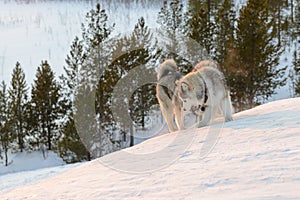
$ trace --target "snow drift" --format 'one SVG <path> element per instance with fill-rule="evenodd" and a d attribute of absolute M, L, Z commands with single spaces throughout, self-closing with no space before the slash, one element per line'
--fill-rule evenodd
<path fill-rule="evenodd" d="M 146 141 L 131 148 L 110 154 L 102 158 L 81 165 L 57 176 L 29 185 L 0 193 L 1 199 L 300 199 L 300 98 L 272 102 L 234 115 L 234 121 L 227 123 L 216 122 L 209 126 L 194 130 L 190 130 L 163 135 Z"/>

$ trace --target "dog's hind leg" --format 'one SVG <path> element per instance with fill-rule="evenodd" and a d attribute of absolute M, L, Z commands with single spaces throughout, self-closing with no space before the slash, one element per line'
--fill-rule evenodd
<path fill-rule="evenodd" d="M 229 93 L 228 91 L 226 96 L 225 96 L 221 102 L 221 107 L 224 118 L 225 118 L 225 122 L 231 121 L 233 120 L 232 115 L 232 106 Z"/>
<path fill-rule="evenodd" d="M 177 130 L 174 126 L 174 118 L 173 118 L 174 116 L 172 108 L 168 107 L 166 108 L 162 106 L 161 105 L 161 110 L 163 115 L 168 127 L 169 131 L 169 132 L 173 132 Z"/>

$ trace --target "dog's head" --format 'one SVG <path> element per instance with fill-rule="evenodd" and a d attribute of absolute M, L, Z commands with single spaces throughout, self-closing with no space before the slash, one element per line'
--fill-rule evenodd
<path fill-rule="evenodd" d="M 183 79 L 176 81 L 176 84 L 178 99 L 180 99 L 182 103 L 182 107 L 183 111 L 187 112 L 191 112 L 195 114 L 199 115 L 205 111 L 205 88 L 203 84 L 203 82 L 198 82 L 194 83 L 184 78 Z"/>

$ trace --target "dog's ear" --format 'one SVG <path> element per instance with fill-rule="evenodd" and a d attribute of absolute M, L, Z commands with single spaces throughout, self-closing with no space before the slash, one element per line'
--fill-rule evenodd
<path fill-rule="evenodd" d="M 190 90 L 190 89 L 189 85 L 185 82 L 181 82 L 181 90 L 185 92 Z"/>

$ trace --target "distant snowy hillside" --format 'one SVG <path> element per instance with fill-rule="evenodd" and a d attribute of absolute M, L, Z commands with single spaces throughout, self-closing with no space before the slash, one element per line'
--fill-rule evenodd
<path fill-rule="evenodd" d="M 52 176 L 56 174 L 61 173 L 72 167 L 80 165 L 81 163 L 71 165 L 67 165 L 57 154 L 52 151 L 48 151 L 45 155 L 46 156 L 44 159 L 42 152 L 38 151 L 30 153 L 29 152 L 17 153 L 11 154 L 9 151 L 9 163 L 8 167 L 4 166 L 4 159 L 0 160 L 0 191 L 13 188 L 17 186 L 21 186 L 25 184 L 30 183 Z"/>
<path fill-rule="evenodd" d="M 160 26 L 156 23 L 158 13 L 163 4 L 163 1 L 134 1 L 128 4 L 129 1 L 113 1 L 108 0 L 106 1 L 52 1 L 29 1 L 12 0 L 8 1 L 0 1 L 0 36 L 1 40 L 0 49 L 0 81 L 4 80 L 8 84 L 10 83 L 12 71 L 17 61 L 19 61 L 26 75 L 26 80 L 29 86 L 34 80 L 37 68 L 41 63 L 42 60 L 48 60 L 57 77 L 64 73 L 63 66 L 65 66 L 65 59 L 70 50 L 70 46 L 76 35 L 81 37 L 81 24 L 85 19 L 85 14 L 90 10 L 95 7 L 96 2 L 101 2 L 101 4 L 107 11 L 110 23 L 115 23 L 116 27 L 112 34 L 114 36 L 132 31 L 138 19 L 143 16 L 145 18 L 146 24 L 149 28 L 154 29 Z M 268 100 L 271 101 L 290 97 L 292 92 L 288 90 L 290 83 L 285 86 L 277 89 L 275 94 Z M 290 51 L 286 51 L 281 57 L 279 67 L 281 68 L 287 65 L 291 67 L 293 56 L 293 46 Z M 239 9 L 246 4 L 246 0 L 235 0 L 235 9 Z M 144 2 L 145 5 L 138 3 L 139 2 Z"/>
<path fill-rule="evenodd" d="M 17 61 L 19 61 L 26 74 L 27 83 L 32 84 L 36 71 L 42 60 L 48 60 L 57 77 L 63 73 L 63 66 L 65 66 L 65 59 L 70 50 L 70 46 L 76 35 L 81 37 L 81 23 L 84 22 L 86 13 L 90 10 L 95 7 L 96 1 L 49 1 L 36 1 L 28 2 L 14 0 L 10 1 L 0 1 L 0 36 L 1 40 L 0 49 L 0 80 L 9 83 L 12 71 Z M 156 16 L 163 2 L 153 3 L 149 3 L 145 5 L 134 3 L 128 5 L 118 1 L 102 1 L 101 4 L 107 10 L 109 17 L 109 21 L 116 24 L 114 35 L 127 32 L 132 31 L 139 18 L 144 16 L 149 27 L 153 28 L 157 27 L 156 20 Z"/>
<path fill-rule="evenodd" d="M 126 199 L 258 199 L 300 199 L 300 98 L 272 102 L 234 115 L 234 121 L 223 124 L 217 121 L 210 126 L 195 130 L 190 130 L 163 135 L 146 141 L 131 148 L 114 153 L 72 169 L 62 174 L 40 182 L 0 193 L 0 199 Z"/>
<path fill-rule="evenodd" d="M 26 152 L 14 154 L 9 153 L 8 159 L 9 166 L 5 167 L 3 163 L 4 163 L 4 161 L 0 159 L 0 176 L 4 174 L 13 173 L 23 171 L 35 170 L 37 169 L 50 167 L 62 165 L 66 164 L 58 155 L 51 151 L 46 152 L 45 157 L 44 159 L 42 152 L 38 151 L 30 153 Z"/>

